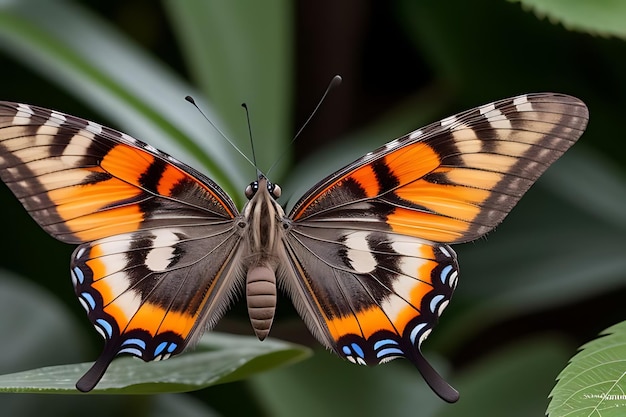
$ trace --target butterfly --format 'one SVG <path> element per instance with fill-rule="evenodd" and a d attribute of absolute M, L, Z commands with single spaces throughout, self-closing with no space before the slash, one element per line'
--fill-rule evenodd
<path fill-rule="evenodd" d="M 288 216 L 278 201 L 282 190 L 262 174 L 244 190 L 248 201 L 240 212 L 231 198 L 209 177 L 145 143 L 89 120 L 34 106 L 0 101 L 0 176 L 41 228 L 60 241 L 78 245 L 71 258 L 71 275 L 75 292 L 94 327 L 104 338 L 103 352 L 75 386 L 81 391 L 93 390 L 116 355 L 127 354 L 149 361 L 166 359 L 192 346 L 205 331 L 212 328 L 239 294 L 244 291 L 252 329 L 261 341 L 268 335 L 274 318 L 279 287 L 285 290 L 313 335 L 331 351 L 355 364 L 373 365 L 404 357 L 415 365 L 431 388 L 444 400 L 455 402 L 459 395 L 424 358 L 420 348 L 449 302 L 458 280 L 457 256 L 449 245 L 476 240 L 497 226 L 540 175 L 582 135 L 588 120 L 588 110 L 581 100 L 567 95 L 544 93 L 520 95 L 471 109 L 400 137 L 369 153 L 318 182 L 295 203 Z"/>

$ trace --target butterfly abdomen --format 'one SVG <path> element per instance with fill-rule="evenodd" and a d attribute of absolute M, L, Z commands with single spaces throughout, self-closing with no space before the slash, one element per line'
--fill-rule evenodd
<path fill-rule="evenodd" d="M 246 296 L 248 312 L 251 323 L 256 335 L 260 340 L 264 340 L 269 333 L 274 318 L 277 301 L 276 279 L 274 271 L 267 266 L 256 266 L 248 270 L 246 282 Z"/>

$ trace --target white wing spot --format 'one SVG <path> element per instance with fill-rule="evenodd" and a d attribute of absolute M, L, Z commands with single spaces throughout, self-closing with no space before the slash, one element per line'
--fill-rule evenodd
<path fill-rule="evenodd" d="M 133 317 L 137 312 L 141 306 L 142 303 L 140 295 L 134 291 L 128 290 L 119 296 L 114 302 L 115 306 L 119 308 L 123 311 L 126 316 L 127 320 Z"/>
<path fill-rule="evenodd" d="M 94 135 L 95 134 L 90 131 L 82 129 L 71 138 L 68 144 L 63 151 L 61 159 L 65 164 L 70 165 L 74 164 L 76 161 L 76 157 L 82 157 L 86 154 L 88 149 L 92 142 Z"/>
<path fill-rule="evenodd" d="M 91 121 L 90 120 L 85 128 L 85 130 L 97 135 L 98 135 L 102 134 L 103 126 L 99 124 Z"/>
<path fill-rule="evenodd" d="M 390 150 L 398 146 L 399 145 L 399 141 L 400 140 L 396 139 L 385 144 L 385 148 L 386 150 Z M 371 155 L 374 152 L 370 152 Z"/>
<path fill-rule="evenodd" d="M 44 124 L 44 125 L 49 126 L 59 127 L 65 123 L 66 122 L 66 118 L 63 114 L 53 111 L 52 111 L 49 117 Z"/>
<path fill-rule="evenodd" d="M 444 310 L 445 310 L 449 303 L 449 300 L 446 300 L 440 304 L 437 312 L 438 316 L 441 316 Z"/>
<path fill-rule="evenodd" d="M 17 105 L 17 111 L 14 117 L 13 116 L 12 124 L 17 125 L 24 125 L 29 124 L 34 113 L 31 107 L 21 103 Z"/>
<path fill-rule="evenodd" d="M 37 136 L 46 136 L 52 137 L 57 134 L 61 125 L 63 125 L 66 120 L 65 115 L 52 111 L 48 119 L 37 130 Z M 47 144 L 51 141 L 46 138 L 42 138 L 40 137 L 39 140 Z"/>
<path fill-rule="evenodd" d="M 137 142 L 138 141 L 129 135 L 125 133 L 121 133 L 121 139 L 129 143 L 136 144 Z"/>
<path fill-rule="evenodd" d="M 449 126 L 457 121 L 457 117 L 455 116 L 451 116 L 446 118 L 445 118 L 440 121 L 440 125 L 443 127 Z"/>
<path fill-rule="evenodd" d="M 441 246 L 438 248 L 446 257 L 450 258 L 452 257 L 450 253 L 445 247 Z"/>
<path fill-rule="evenodd" d="M 57 134 L 59 129 L 59 125 L 55 125 L 49 122 L 49 119 L 45 124 L 41 125 L 37 130 L 36 134 L 40 143 L 42 142 L 49 143 L 51 142 L 48 138 L 44 138 L 44 136 L 53 137 Z"/>
<path fill-rule="evenodd" d="M 165 271 L 175 256 L 175 246 L 180 240 L 174 231 L 170 230 L 159 230 L 153 232 L 155 236 L 152 242 L 152 247 L 147 254 L 145 260 L 145 264 L 151 271 Z"/>
<path fill-rule="evenodd" d="M 480 113 L 486 118 L 490 125 L 494 129 L 511 129 L 512 127 L 510 122 L 508 118 L 498 109 L 496 109 L 494 103 L 487 105 L 480 108 Z"/>
<path fill-rule="evenodd" d="M 373 271 L 377 267 L 377 262 L 372 254 L 367 241 L 368 232 L 354 232 L 347 236 L 344 243 L 347 248 L 347 256 L 350 264 L 356 272 L 363 273 L 368 273 Z"/>
<path fill-rule="evenodd" d="M 104 275 L 109 275 L 115 272 L 122 271 L 127 267 L 127 262 L 125 254 L 130 248 L 130 234 L 126 234 L 124 235 L 119 235 L 99 240 L 97 245 L 93 245 L 98 248 L 100 252 L 104 254 L 100 259 L 105 268 Z"/>
<path fill-rule="evenodd" d="M 458 279 L 458 271 L 456 270 L 454 270 L 451 274 L 449 278 L 449 284 L 452 289 L 455 289 L 457 285 Z"/>
<path fill-rule="evenodd" d="M 413 285 L 403 285 L 403 282 L 409 280 L 409 278 L 405 277 L 396 279 L 393 283 L 392 286 L 394 293 L 384 298 L 381 302 L 380 306 L 391 322 L 395 322 L 408 305 L 407 301 L 400 297 L 404 297 L 410 300 L 410 290 L 415 286 Z M 399 296 L 395 294 L 401 294 Z M 414 282 L 410 283 L 414 284 Z"/>
<path fill-rule="evenodd" d="M 490 103 L 479 108 L 480 114 L 483 115 L 484 115 L 494 110 L 495 110 L 495 105 L 494 103 Z"/>
<path fill-rule="evenodd" d="M 425 133 L 421 130 L 417 130 L 409 134 L 409 138 L 410 140 L 414 140 L 418 138 L 424 134 Z"/>
<path fill-rule="evenodd" d="M 85 251 L 85 248 L 83 247 L 79 247 L 74 256 L 74 259 L 78 259 L 81 258 Z"/>
<path fill-rule="evenodd" d="M 420 337 L 418 342 L 418 346 L 421 346 L 426 339 L 427 339 L 430 334 L 432 330 L 433 329 L 427 329 Z"/>
<path fill-rule="evenodd" d="M 532 103 L 529 101 L 527 95 L 521 95 L 523 96 L 516 97 L 513 101 L 513 103 L 518 111 L 521 112 L 527 111 L 529 112 L 534 110 Z"/>

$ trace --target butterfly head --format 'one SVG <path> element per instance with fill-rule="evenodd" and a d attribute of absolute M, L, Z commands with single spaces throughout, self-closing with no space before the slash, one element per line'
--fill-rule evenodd
<path fill-rule="evenodd" d="M 271 182 L 261 175 L 258 180 L 254 181 L 247 186 L 245 190 L 245 195 L 250 201 L 256 194 L 260 188 L 265 187 L 269 193 L 274 199 L 278 199 L 281 195 L 282 191 L 280 186 Z"/>

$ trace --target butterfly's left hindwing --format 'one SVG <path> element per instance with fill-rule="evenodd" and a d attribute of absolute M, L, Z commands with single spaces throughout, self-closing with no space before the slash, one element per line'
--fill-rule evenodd
<path fill-rule="evenodd" d="M 239 286 L 235 281 L 238 272 L 236 258 L 240 235 L 234 227 L 234 219 L 238 213 L 234 203 L 217 185 L 203 175 L 153 148 L 124 134 L 88 121 L 57 112 L 32 106 L 5 102 L 0 104 L 0 176 L 39 224 L 57 239 L 70 243 L 82 243 L 73 254 L 71 269 L 75 290 L 92 323 L 105 340 L 105 349 L 94 366 L 76 385 L 83 391 L 92 390 L 116 354 L 128 353 L 146 360 L 161 359 L 180 352 L 201 335 L 207 325 L 213 326 L 229 304 L 233 293 Z"/>

